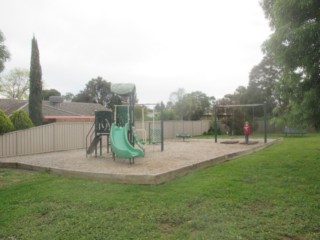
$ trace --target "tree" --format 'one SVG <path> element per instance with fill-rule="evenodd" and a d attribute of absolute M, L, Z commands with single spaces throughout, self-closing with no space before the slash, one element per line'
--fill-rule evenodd
<path fill-rule="evenodd" d="M 4 78 L 0 79 L 0 82 L 2 87 L 0 91 L 4 96 L 10 99 L 27 99 L 28 95 L 29 85 L 29 71 L 25 69 L 18 68 L 14 68 L 16 69 L 11 70 Z"/>
<path fill-rule="evenodd" d="M 11 121 L 1 109 L 0 110 L 0 134 L 3 134 L 14 130 L 14 127 Z"/>
<path fill-rule="evenodd" d="M 144 118 L 146 121 L 147 111 L 148 109 L 141 105 L 135 105 L 134 108 L 134 119 L 138 121 L 141 121 L 142 119 L 142 112 L 144 112 Z"/>
<path fill-rule="evenodd" d="M 164 121 L 173 120 L 175 119 L 175 112 L 173 108 L 168 108 L 167 106 L 164 110 L 163 108 L 163 119 Z M 160 116 L 161 118 L 160 113 L 159 115 L 158 113 L 157 120 L 160 120 Z"/>
<path fill-rule="evenodd" d="M 32 43 L 31 59 L 30 74 L 30 85 L 29 106 L 29 115 L 34 125 L 37 126 L 42 124 L 42 73 L 39 56 L 39 51 L 37 41 L 33 36 Z"/>
<path fill-rule="evenodd" d="M 0 30 L 0 74 L 3 71 L 4 67 L 4 63 L 10 58 L 10 54 L 8 50 L 4 44 L 3 43 L 5 39 L 3 34 Z"/>
<path fill-rule="evenodd" d="M 111 93 L 110 89 L 111 83 L 106 81 L 101 77 L 97 77 L 97 78 L 90 80 L 86 85 L 85 89 L 75 96 L 74 97 L 72 101 L 77 102 L 90 102 L 99 103 L 103 105 L 105 105 L 107 100 L 107 95 Z"/>
<path fill-rule="evenodd" d="M 287 105 L 284 112 L 287 116 L 287 120 L 292 122 L 292 124 L 312 124 L 316 129 L 320 130 L 320 36 L 319 32 L 320 26 L 320 0 L 308 0 L 304 1 L 292 0 L 263 0 L 261 4 L 266 16 L 270 21 L 270 25 L 274 32 L 264 44 L 263 49 L 266 54 L 270 56 L 283 70 L 282 85 L 286 84 L 285 89 L 289 89 L 292 93 L 289 97 Z"/>
<path fill-rule="evenodd" d="M 75 95 L 72 100 L 74 102 L 85 102 L 87 103 L 94 102 L 86 90 L 84 90 L 80 91 L 77 95 Z"/>
<path fill-rule="evenodd" d="M 170 94 L 170 102 L 172 102 L 174 104 L 181 100 L 182 100 L 183 97 L 186 93 L 184 89 L 183 88 L 179 88 L 178 90 Z"/>
<path fill-rule="evenodd" d="M 42 96 L 43 100 L 49 100 L 49 97 L 52 96 L 61 96 L 61 94 L 58 90 L 54 89 L 44 89 L 46 90 L 42 90 Z"/>
<path fill-rule="evenodd" d="M 231 108 L 227 107 L 221 107 L 224 105 L 230 105 L 245 104 L 240 102 L 241 96 L 241 94 L 245 94 L 245 92 L 244 92 L 246 88 L 242 86 L 238 87 L 234 94 L 228 94 L 223 97 L 223 98 L 216 101 L 216 104 L 220 106 L 217 110 L 217 116 L 218 120 L 222 122 L 225 126 L 225 129 L 223 129 L 223 132 L 227 132 L 226 133 L 231 135 L 236 134 L 241 134 L 242 126 L 245 120 L 245 111 L 239 107 L 233 108 L 232 106 Z"/>
<path fill-rule="evenodd" d="M 185 94 L 181 99 L 177 101 L 174 107 L 177 115 L 181 118 L 185 120 L 197 120 L 201 119 L 201 118 L 208 109 L 210 105 L 209 98 L 207 95 L 199 91 L 196 91 L 189 94 Z"/>
<path fill-rule="evenodd" d="M 66 101 L 71 102 L 73 100 L 74 96 L 74 94 L 70 92 L 68 92 L 63 96 Z"/>
<path fill-rule="evenodd" d="M 23 110 L 17 110 L 11 113 L 10 117 L 9 117 L 15 128 L 15 130 L 20 130 L 29 128 L 33 127 L 33 124 L 27 113 Z"/>
<path fill-rule="evenodd" d="M 280 66 L 276 64 L 274 60 L 270 56 L 266 55 L 259 64 L 253 67 L 249 75 L 249 83 L 247 89 L 247 102 L 245 102 L 249 104 L 258 103 L 267 103 L 267 112 L 271 113 L 273 109 L 277 106 L 281 106 L 282 109 L 286 105 L 286 101 L 283 94 L 276 90 L 281 86 L 282 82 L 283 72 Z M 257 112 L 258 116 L 263 116 L 263 110 L 262 108 Z"/>

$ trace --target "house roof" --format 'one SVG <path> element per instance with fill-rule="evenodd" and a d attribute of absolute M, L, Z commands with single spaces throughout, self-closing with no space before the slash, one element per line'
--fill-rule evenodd
<path fill-rule="evenodd" d="M 107 108 L 99 104 L 95 103 L 90 103 L 70 102 L 66 102 L 56 103 L 48 101 L 42 101 L 42 112 L 43 116 L 94 116 L 96 110 L 107 110 Z M 17 110 L 22 109 L 28 112 L 28 100 L 3 99 L 0 99 L 0 108 L 7 114 L 5 115 L 10 115 L 13 111 Z"/>
<path fill-rule="evenodd" d="M 9 116 L 13 111 L 18 110 L 24 108 L 25 105 L 29 103 L 28 102 L 27 100 L 22 100 L 4 99 L 0 99 L 0 109 L 4 111 L 5 113 L 5 114 Z"/>

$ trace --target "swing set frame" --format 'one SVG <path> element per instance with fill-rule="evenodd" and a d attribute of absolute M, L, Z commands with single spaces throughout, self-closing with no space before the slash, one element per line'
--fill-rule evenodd
<path fill-rule="evenodd" d="M 263 106 L 264 114 L 264 143 L 267 143 L 267 113 L 266 102 L 262 103 L 264 104 L 245 104 L 227 105 L 221 105 L 215 104 L 214 107 L 214 131 L 215 143 L 217 143 L 217 128 L 218 130 L 217 121 L 217 109 L 220 108 L 231 108 L 248 107 L 259 107 Z"/>

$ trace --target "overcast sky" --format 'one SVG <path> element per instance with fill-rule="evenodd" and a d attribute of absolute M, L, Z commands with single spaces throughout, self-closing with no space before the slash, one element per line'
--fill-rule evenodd
<path fill-rule="evenodd" d="M 4 43 L 11 53 L 11 60 L 5 64 L 6 70 L 1 75 L 16 67 L 30 69 L 31 41 L 34 34 L 38 42 L 44 89 L 55 88 L 63 94 L 70 92 L 75 94 L 84 89 L 87 82 L 99 76 L 112 83 L 132 83 L 136 84 L 139 103 L 153 103 L 161 101 L 167 102 L 171 93 L 182 87 L 188 92 L 201 91 L 210 96 L 220 98 L 229 93 L 233 93 L 239 85 L 247 86 L 249 73 L 252 67 L 260 62 L 262 58 L 261 45 L 271 32 L 258 0 L 138 0 L 25 0 L 2 0 L 0 12 L 0 28 L 6 39 Z"/>

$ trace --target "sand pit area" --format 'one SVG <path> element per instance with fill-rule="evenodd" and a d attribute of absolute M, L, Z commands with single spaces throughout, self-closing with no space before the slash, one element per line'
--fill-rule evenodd
<path fill-rule="evenodd" d="M 216 144 L 214 139 L 189 139 L 184 141 L 180 140 L 167 140 L 164 144 L 164 151 L 160 152 L 160 145 L 145 145 L 146 152 L 145 157 L 140 157 L 135 159 L 135 164 L 130 165 L 128 159 L 122 159 L 118 158 L 114 161 L 111 153 L 107 153 L 107 149 L 103 148 L 102 156 L 99 156 L 99 149 L 97 159 L 94 155 L 86 157 L 85 149 L 24 156 L 3 158 L 0 158 L 0 167 L 8 167 L 50 172 L 68 176 L 75 176 L 84 178 L 99 179 L 112 182 L 139 184 L 160 184 L 178 177 L 212 165 L 263 149 L 276 141 L 276 139 L 268 139 L 268 143 L 264 143 L 264 139 L 252 139 L 257 143 L 248 145 L 242 144 L 243 139 L 238 139 L 239 143 L 235 144 L 220 144 L 227 139 L 219 140 Z"/>

